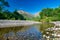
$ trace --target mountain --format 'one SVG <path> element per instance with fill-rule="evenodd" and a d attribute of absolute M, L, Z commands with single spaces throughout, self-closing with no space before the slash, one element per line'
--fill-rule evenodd
<path fill-rule="evenodd" d="M 20 14 L 24 16 L 24 18 L 26 18 L 28 20 L 32 20 L 34 17 L 35 16 L 27 12 L 22 10 L 21 10 L 16 11 Z"/>
<path fill-rule="evenodd" d="M 39 16 L 39 12 L 38 12 L 34 14 L 35 17 Z"/>

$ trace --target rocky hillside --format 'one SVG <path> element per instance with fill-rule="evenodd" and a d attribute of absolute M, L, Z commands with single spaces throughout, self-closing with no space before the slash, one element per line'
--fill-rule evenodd
<path fill-rule="evenodd" d="M 18 10 L 17 12 L 22 15 L 25 17 L 23 18 L 26 18 L 27 20 L 31 20 L 35 17 L 33 15 L 29 13 L 22 10 Z"/>

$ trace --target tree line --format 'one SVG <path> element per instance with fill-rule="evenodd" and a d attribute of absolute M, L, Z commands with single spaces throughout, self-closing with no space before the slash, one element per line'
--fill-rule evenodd
<path fill-rule="evenodd" d="M 0 2 L 0 19 L 1 19 L 5 20 L 3 19 L 11 20 L 27 20 L 22 16 L 24 15 L 19 14 L 16 9 L 14 12 L 11 12 L 6 9 L 6 7 L 10 7 L 8 2 L 4 0 L 0 0 L 1 4 Z"/>
<path fill-rule="evenodd" d="M 58 8 L 46 8 L 42 9 L 42 11 L 38 14 L 40 15 L 40 19 L 46 19 L 47 18 L 52 20 L 53 21 L 60 21 L 60 7 L 56 7 Z"/>
<path fill-rule="evenodd" d="M 27 18 L 26 18 L 22 15 L 17 12 L 17 10 L 16 10 L 13 12 L 8 11 L 5 7 L 10 7 L 8 2 L 4 0 L 0 0 L 1 4 L 0 2 L 0 19 L 4 19 L 13 20 L 27 20 Z M 31 20 L 33 20 L 42 21 L 40 20 L 45 19 L 49 20 L 49 19 L 53 21 L 60 21 L 60 7 L 56 7 L 58 8 L 45 8 L 41 10 L 43 11 L 39 12 L 39 16 L 36 17 Z"/>

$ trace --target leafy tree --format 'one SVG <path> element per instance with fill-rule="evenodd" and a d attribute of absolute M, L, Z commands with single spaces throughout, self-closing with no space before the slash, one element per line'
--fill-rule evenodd
<path fill-rule="evenodd" d="M 0 0 L 0 19 L 7 19 L 6 16 L 7 14 L 4 13 L 5 9 L 5 7 L 9 7 L 9 6 L 8 2 L 4 0 Z"/>
<path fill-rule="evenodd" d="M 42 9 L 42 11 L 40 13 L 41 18 L 44 18 L 46 15 L 46 17 L 50 17 L 54 15 L 52 15 L 53 13 L 52 14 L 53 9 L 51 8 L 44 8 L 46 9 Z"/>
<path fill-rule="evenodd" d="M 42 9 L 42 10 L 39 14 L 42 20 L 43 19 L 45 18 L 43 17 L 51 17 L 52 22 L 53 21 L 58 21 L 56 20 L 60 21 L 60 7 L 56 8 L 48 8 Z"/>
<path fill-rule="evenodd" d="M 5 7 L 9 7 L 9 6 L 8 2 L 4 0 L 0 0 L 1 4 L 0 2 L 0 12 L 4 10 Z"/>
<path fill-rule="evenodd" d="M 14 11 L 14 16 L 16 20 L 26 20 L 23 15 L 20 14 L 16 11 Z"/>

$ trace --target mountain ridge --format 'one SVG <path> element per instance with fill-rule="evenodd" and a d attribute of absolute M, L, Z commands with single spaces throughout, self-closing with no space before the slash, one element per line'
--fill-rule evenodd
<path fill-rule="evenodd" d="M 34 18 L 34 15 L 31 14 L 27 12 L 22 10 L 18 10 L 17 12 L 22 15 L 27 19 L 30 20 Z"/>

